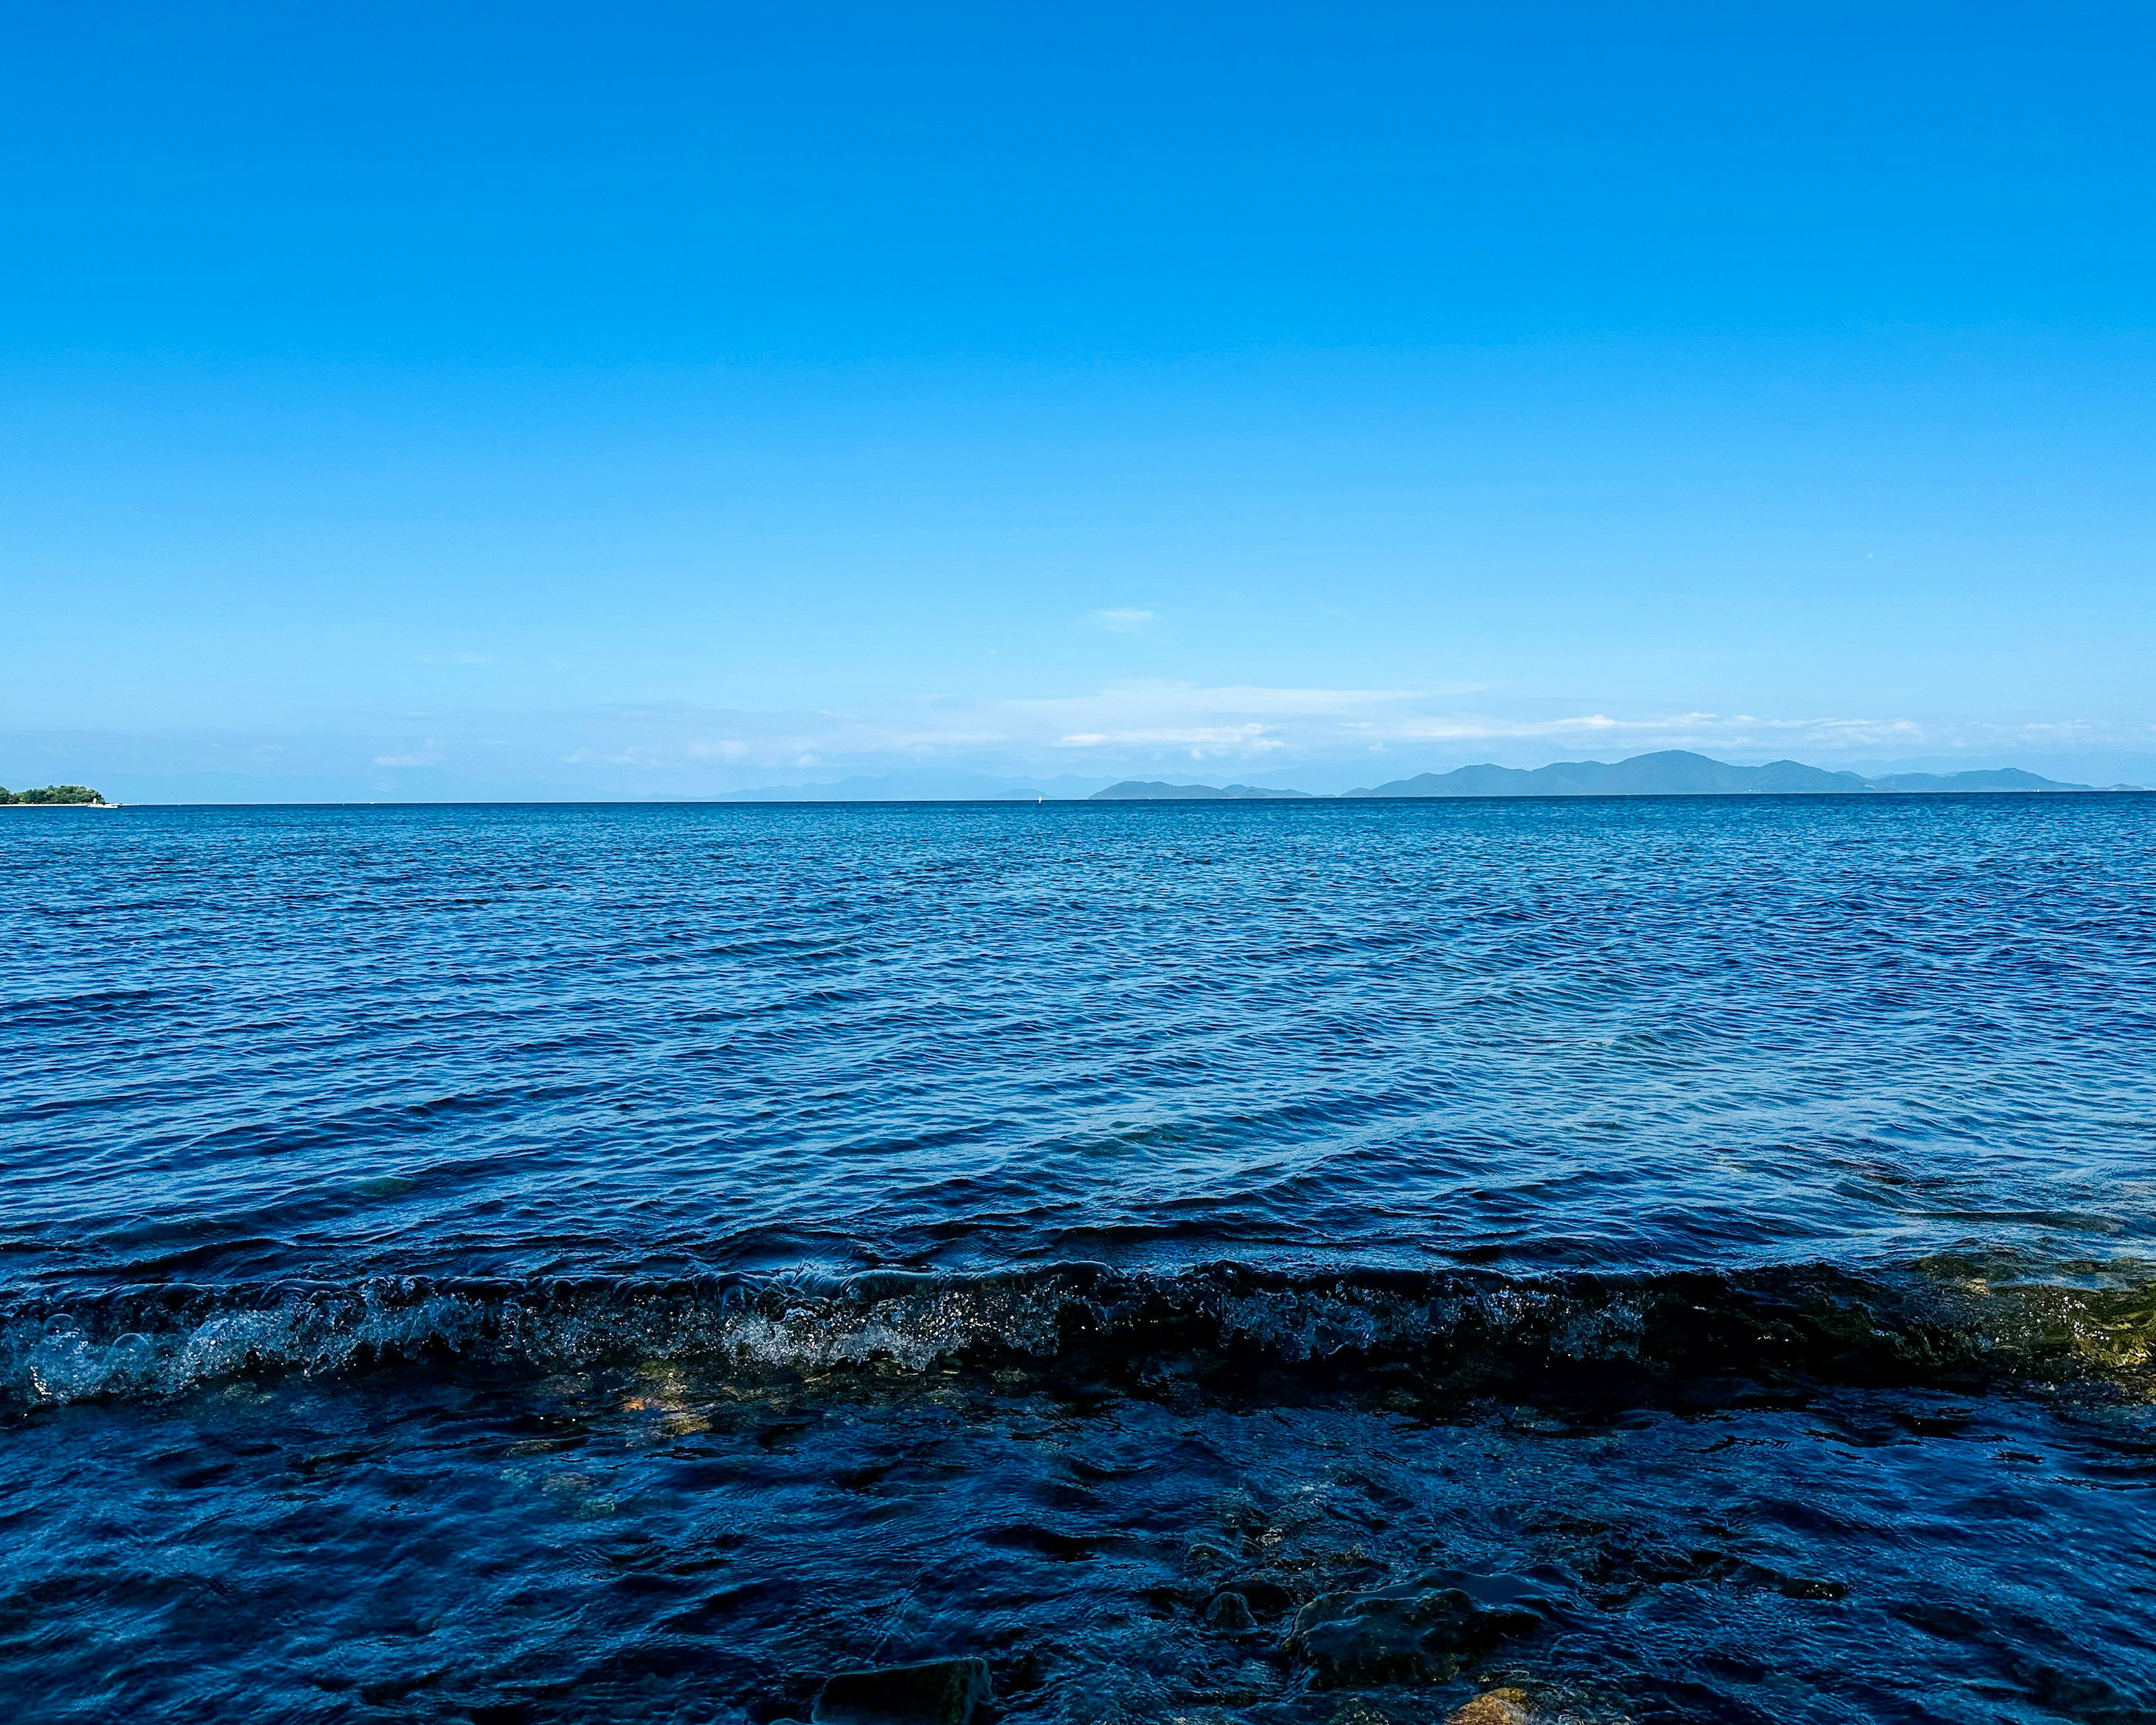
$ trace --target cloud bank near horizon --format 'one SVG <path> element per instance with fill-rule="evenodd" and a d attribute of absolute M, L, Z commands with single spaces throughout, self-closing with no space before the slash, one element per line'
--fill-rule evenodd
<path fill-rule="evenodd" d="M 295 794 L 524 796 L 667 797 L 720 795 L 769 785 L 880 778 L 936 782 L 1073 783 L 1136 776 L 1234 777 L 1323 790 L 1485 761 L 1531 767 L 1570 757 L 1610 760 L 1665 748 L 1688 749 L 1741 762 L 1789 757 L 1821 763 L 2085 762 L 2098 777 L 2115 777 L 2143 756 L 2156 761 L 2156 726 L 2079 719 L 2009 722 L 1927 719 L 1897 715 L 1785 715 L 1625 707 L 1520 699 L 1460 685 L 1419 690 L 1286 687 L 1156 681 L 1038 699 L 932 696 L 860 711 L 787 711 L 677 704 L 620 705 L 529 714 L 446 710 L 251 732 L 23 733 L 0 738 L 0 781 L 104 778 L 138 796 L 213 800 L 312 784 Z"/>

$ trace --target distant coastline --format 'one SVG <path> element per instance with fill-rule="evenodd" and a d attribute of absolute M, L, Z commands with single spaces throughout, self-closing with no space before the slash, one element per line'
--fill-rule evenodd
<path fill-rule="evenodd" d="M 1315 793 L 1291 789 L 1268 789 L 1234 783 L 1219 788 L 1202 785 L 1178 785 L 1163 782 L 1127 780 L 1093 793 L 1087 800 L 1312 800 Z"/>
<path fill-rule="evenodd" d="M 1736 766 L 1686 751 L 1662 751 L 1613 762 L 1565 762 L 1533 769 L 1476 764 L 1443 773 L 1430 773 L 1339 793 L 1341 799 L 1410 799 L 1495 797 L 1938 794 L 1942 793 L 2043 793 L 2143 789 L 2128 785 L 2101 787 L 2052 780 L 2013 767 L 1973 770 L 1949 774 L 1907 773 L 1873 778 L 1784 760 L 1754 767 Z M 1238 785 L 1218 788 L 1127 779 L 1096 793 L 1088 800 L 1225 800 L 1309 798 L 1315 793 Z"/>
<path fill-rule="evenodd" d="M 1474 798 L 1830 795 L 1835 796 L 2151 793 L 2156 784 L 2096 784 L 2056 779 L 2010 765 L 1955 772 L 1876 771 L 1871 776 L 1784 760 L 1742 767 L 1686 751 L 1662 751 L 1614 762 L 1574 761 L 1530 768 L 1479 764 L 1337 791 L 1233 782 L 1220 785 L 1134 778 L 1111 783 L 1072 774 L 1029 783 L 954 773 L 957 781 L 861 778 L 715 793 L 614 797 L 562 794 L 553 787 L 526 795 L 490 795 L 481 784 L 459 784 L 454 793 L 338 794 L 344 786 L 279 785 L 286 795 L 245 794 L 244 783 L 220 782 L 217 796 L 159 796 L 147 786 L 126 807 L 231 807 L 644 806 L 733 804 L 972 804 L 1097 802 L 1296 802 Z M 0 808 L 121 808 L 89 785 L 55 784 L 18 792 L 0 788 Z M 1344 776 L 1336 762 L 1327 768 L 1337 785 Z"/>

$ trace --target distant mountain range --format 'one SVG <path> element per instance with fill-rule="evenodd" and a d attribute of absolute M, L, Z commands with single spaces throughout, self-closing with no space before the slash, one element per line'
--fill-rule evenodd
<path fill-rule="evenodd" d="M 921 770 L 879 776 L 854 776 L 830 781 L 800 784 L 766 786 L 726 793 L 708 800 L 734 802 L 1034 801 L 1081 798 L 1101 783 L 1098 778 L 1076 778 L 1070 775 L 1017 780 L 954 771 Z"/>
<path fill-rule="evenodd" d="M 1845 794 L 1874 793 L 2087 790 L 2090 786 L 2058 783 L 2015 768 L 1979 770 L 1948 775 L 1909 773 L 1874 779 L 1784 760 L 1755 767 L 1734 766 L 1686 751 L 1664 751 L 1611 763 L 1591 762 L 1563 762 L 1537 769 L 1509 768 L 1490 765 L 1468 767 L 1442 774 L 1429 773 L 1345 793 L 1351 797 L 1789 794 Z"/>
<path fill-rule="evenodd" d="M 2020 769 L 2000 768 L 1972 771 L 1950 775 L 1916 773 L 1896 774 L 1871 778 L 1869 782 L 1871 789 L 1896 792 L 1979 791 L 2036 791 L 2084 790 L 2094 788 L 2087 785 L 2053 781 Z M 2109 788 L 2132 788 L 2135 787 L 2115 786 Z"/>
<path fill-rule="evenodd" d="M 1611 763 L 1592 762 L 1561 762 L 1533 770 L 1481 764 L 1344 792 L 1347 798 L 1407 798 L 1650 795 L 1834 794 L 1959 792 L 2052 792 L 2089 790 L 2089 785 L 2062 783 L 2010 767 L 1945 774 L 1907 773 L 1871 778 L 1784 760 L 1755 767 L 1734 766 L 1686 751 L 1664 751 Z M 1195 800 L 1296 798 L 1309 793 L 1237 785 L 1219 788 L 1132 780 L 1096 792 L 1091 800 Z"/>
<path fill-rule="evenodd" d="M 1236 783 L 1220 788 L 1202 785 L 1185 785 L 1128 779 L 1092 793 L 1089 800 L 1186 800 L 1309 799 L 1312 793 L 1291 789 L 1268 789 Z"/>

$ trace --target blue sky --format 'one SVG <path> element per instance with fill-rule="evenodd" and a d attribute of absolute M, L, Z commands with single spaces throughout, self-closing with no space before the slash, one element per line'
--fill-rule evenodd
<path fill-rule="evenodd" d="M 1468 761 L 1612 757 L 1676 743 L 1735 758 L 2020 764 L 2156 781 L 2156 148 L 2148 90 L 2156 18 L 2142 8 L 797 4 L 15 7 L 1 87 L 0 570 L 15 648 L 0 685 L 0 781 L 86 777 L 121 795 L 677 795 L 867 775 L 911 784 L 1171 776 L 1340 787 Z"/>

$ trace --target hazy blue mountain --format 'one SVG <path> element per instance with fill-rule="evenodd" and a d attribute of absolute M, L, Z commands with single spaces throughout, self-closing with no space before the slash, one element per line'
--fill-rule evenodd
<path fill-rule="evenodd" d="M 1613 763 L 1590 762 L 1563 762 L 1537 769 L 1509 768 L 1490 765 L 1468 767 L 1443 774 L 1430 773 L 1348 793 L 1350 797 L 1393 797 L 1706 794 L 1861 793 L 1870 789 L 1869 783 L 1857 775 L 1781 761 L 1758 767 L 1733 766 L 1686 751 L 1664 751 Z"/>
<path fill-rule="evenodd" d="M 1918 773 L 1898 773 L 1874 778 L 1868 782 L 1876 789 L 1899 792 L 1982 791 L 2049 791 L 2090 789 L 2091 786 L 2054 781 L 2025 771 L 2011 768 L 1941 774 Z"/>
<path fill-rule="evenodd" d="M 855 775 L 819 783 L 767 785 L 730 792 L 698 800 L 734 802 L 973 801 L 1033 801 L 1040 797 L 1052 800 L 1082 798 L 1101 785 L 1101 778 L 1076 779 L 1067 774 L 1051 778 L 1023 779 L 932 769 L 875 776 Z"/>
<path fill-rule="evenodd" d="M 1296 790 L 1264 788 L 1236 783 L 1220 788 L 1132 780 L 1127 780 L 1093 793 L 1091 800 L 1224 800 L 1307 798 L 1311 793 Z"/>

